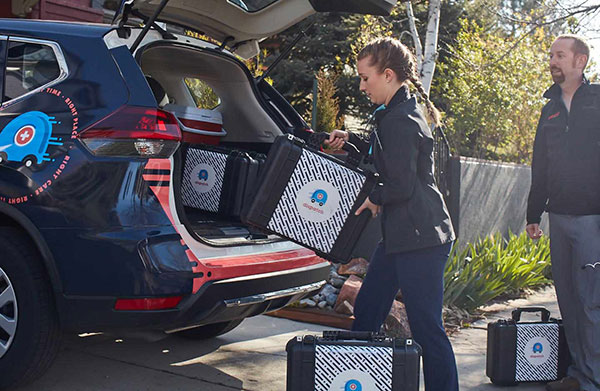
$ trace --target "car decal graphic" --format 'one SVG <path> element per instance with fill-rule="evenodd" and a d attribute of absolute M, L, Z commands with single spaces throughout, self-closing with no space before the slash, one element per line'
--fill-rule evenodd
<path fill-rule="evenodd" d="M 45 161 L 51 161 L 47 150 L 49 145 L 63 145 L 61 138 L 56 137 L 52 137 L 52 133 L 53 125 L 58 123 L 54 118 L 40 111 L 31 111 L 20 115 L 7 124 L 0 132 L 0 163 L 7 161 L 23 162 L 28 167 L 34 164 L 40 164 Z"/>
<path fill-rule="evenodd" d="M 15 117 L 0 128 L 0 166 L 22 171 L 23 174 L 31 179 L 30 184 L 23 194 L 15 194 L 5 193 L 0 188 L 0 201 L 13 205 L 24 203 L 30 201 L 48 190 L 66 170 L 71 158 L 68 151 L 73 148 L 73 143 L 69 141 L 77 138 L 79 133 L 79 115 L 77 107 L 73 101 L 60 90 L 55 88 L 45 88 L 31 106 L 35 106 L 39 102 L 43 101 L 43 107 L 48 107 L 52 114 L 52 117 L 42 107 L 23 113 L 12 113 L 9 109 L 3 111 L 3 118 L 10 119 L 10 115 Z M 34 177 L 31 172 L 39 172 Z"/>
<path fill-rule="evenodd" d="M 171 163 L 168 159 L 150 159 L 144 167 L 145 171 L 142 177 L 148 184 L 168 218 L 176 232 L 180 234 L 170 209 L 169 202 L 169 195 Z M 197 274 L 203 277 L 195 277 L 193 281 L 192 293 L 196 293 L 206 281 L 204 277 L 209 275 L 208 271 L 188 247 L 185 243 L 181 238 L 181 244 L 186 248 L 185 253 L 189 261 L 192 265 L 192 271 Z"/>

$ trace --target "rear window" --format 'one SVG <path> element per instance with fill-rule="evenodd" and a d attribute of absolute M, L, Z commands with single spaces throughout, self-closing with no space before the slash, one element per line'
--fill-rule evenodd
<path fill-rule="evenodd" d="M 213 109 L 217 107 L 220 103 L 220 98 L 213 90 L 209 85 L 202 80 L 194 78 L 185 78 L 185 82 L 194 100 L 197 107 L 203 109 Z"/>
<path fill-rule="evenodd" d="M 260 10 L 274 3 L 279 0 L 228 0 L 228 2 L 238 7 L 247 12 L 255 12 Z"/>
<path fill-rule="evenodd" d="M 29 42 L 9 41 L 6 63 L 4 101 L 12 100 L 38 88 L 46 85 L 60 77 L 60 66 L 53 50 L 51 46 L 45 44 Z"/>

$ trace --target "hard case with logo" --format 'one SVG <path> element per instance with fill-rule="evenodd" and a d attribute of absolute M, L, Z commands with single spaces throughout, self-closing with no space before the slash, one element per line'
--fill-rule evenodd
<path fill-rule="evenodd" d="M 185 150 L 185 157 L 181 190 L 182 202 L 184 206 L 200 209 L 206 211 L 239 218 L 245 199 L 249 197 L 249 191 L 248 182 L 257 180 L 259 167 L 259 162 L 254 159 L 247 153 L 220 147 L 213 147 L 205 145 L 192 145 Z"/>
<path fill-rule="evenodd" d="M 384 335 L 368 332 L 334 331 L 324 331 L 322 337 L 314 336 L 296 337 L 289 341 L 286 347 L 287 355 L 287 391 L 327 391 L 331 390 L 350 391 L 365 391 L 369 390 L 386 391 L 417 391 L 419 387 L 419 379 L 421 347 L 411 340 L 389 338 Z"/>
<path fill-rule="evenodd" d="M 565 376 L 570 362 L 570 357 L 561 320 L 550 318 L 550 312 L 542 307 L 530 307 L 526 308 L 518 308 L 512 312 L 512 319 L 496 321 L 488 324 L 487 345 L 486 374 L 495 385 L 515 385 L 520 382 L 539 382 L 559 380 Z M 542 312 L 542 320 L 538 322 L 520 322 L 521 312 Z"/>
<path fill-rule="evenodd" d="M 375 175 L 357 168 L 358 160 L 350 158 L 350 162 L 345 162 L 309 147 L 300 139 L 289 135 L 278 137 L 272 145 L 263 168 L 259 185 L 254 198 L 242 214 L 242 221 L 286 238 L 313 250 L 319 255 L 334 262 L 347 263 L 350 259 L 353 249 L 370 217 L 370 212 L 365 212 L 358 216 L 353 214 L 368 196 L 377 182 Z"/>

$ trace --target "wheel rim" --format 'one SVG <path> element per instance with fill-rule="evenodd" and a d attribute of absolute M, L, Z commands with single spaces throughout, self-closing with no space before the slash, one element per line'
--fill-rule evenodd
<path fill-rule="evenodd" d="M 6 273 L 0 267 L 0 359 L 8 351 L 16 333 L 18 314 L 16 297 L 13 286 Z"/>

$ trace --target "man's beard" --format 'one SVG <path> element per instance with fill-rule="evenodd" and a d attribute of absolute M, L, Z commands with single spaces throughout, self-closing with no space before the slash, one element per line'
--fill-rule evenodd
<path fill-rule="evenodd" d="M 554 83 L 559 84 L 563 83 L 565 80 L 565 76 L 561 69 L 557 68 L 552 68 L 550 69 L 552 78 L 554 82 Z M 555 70 L 559 71 L 558 73 L 554 73 Z"/>

